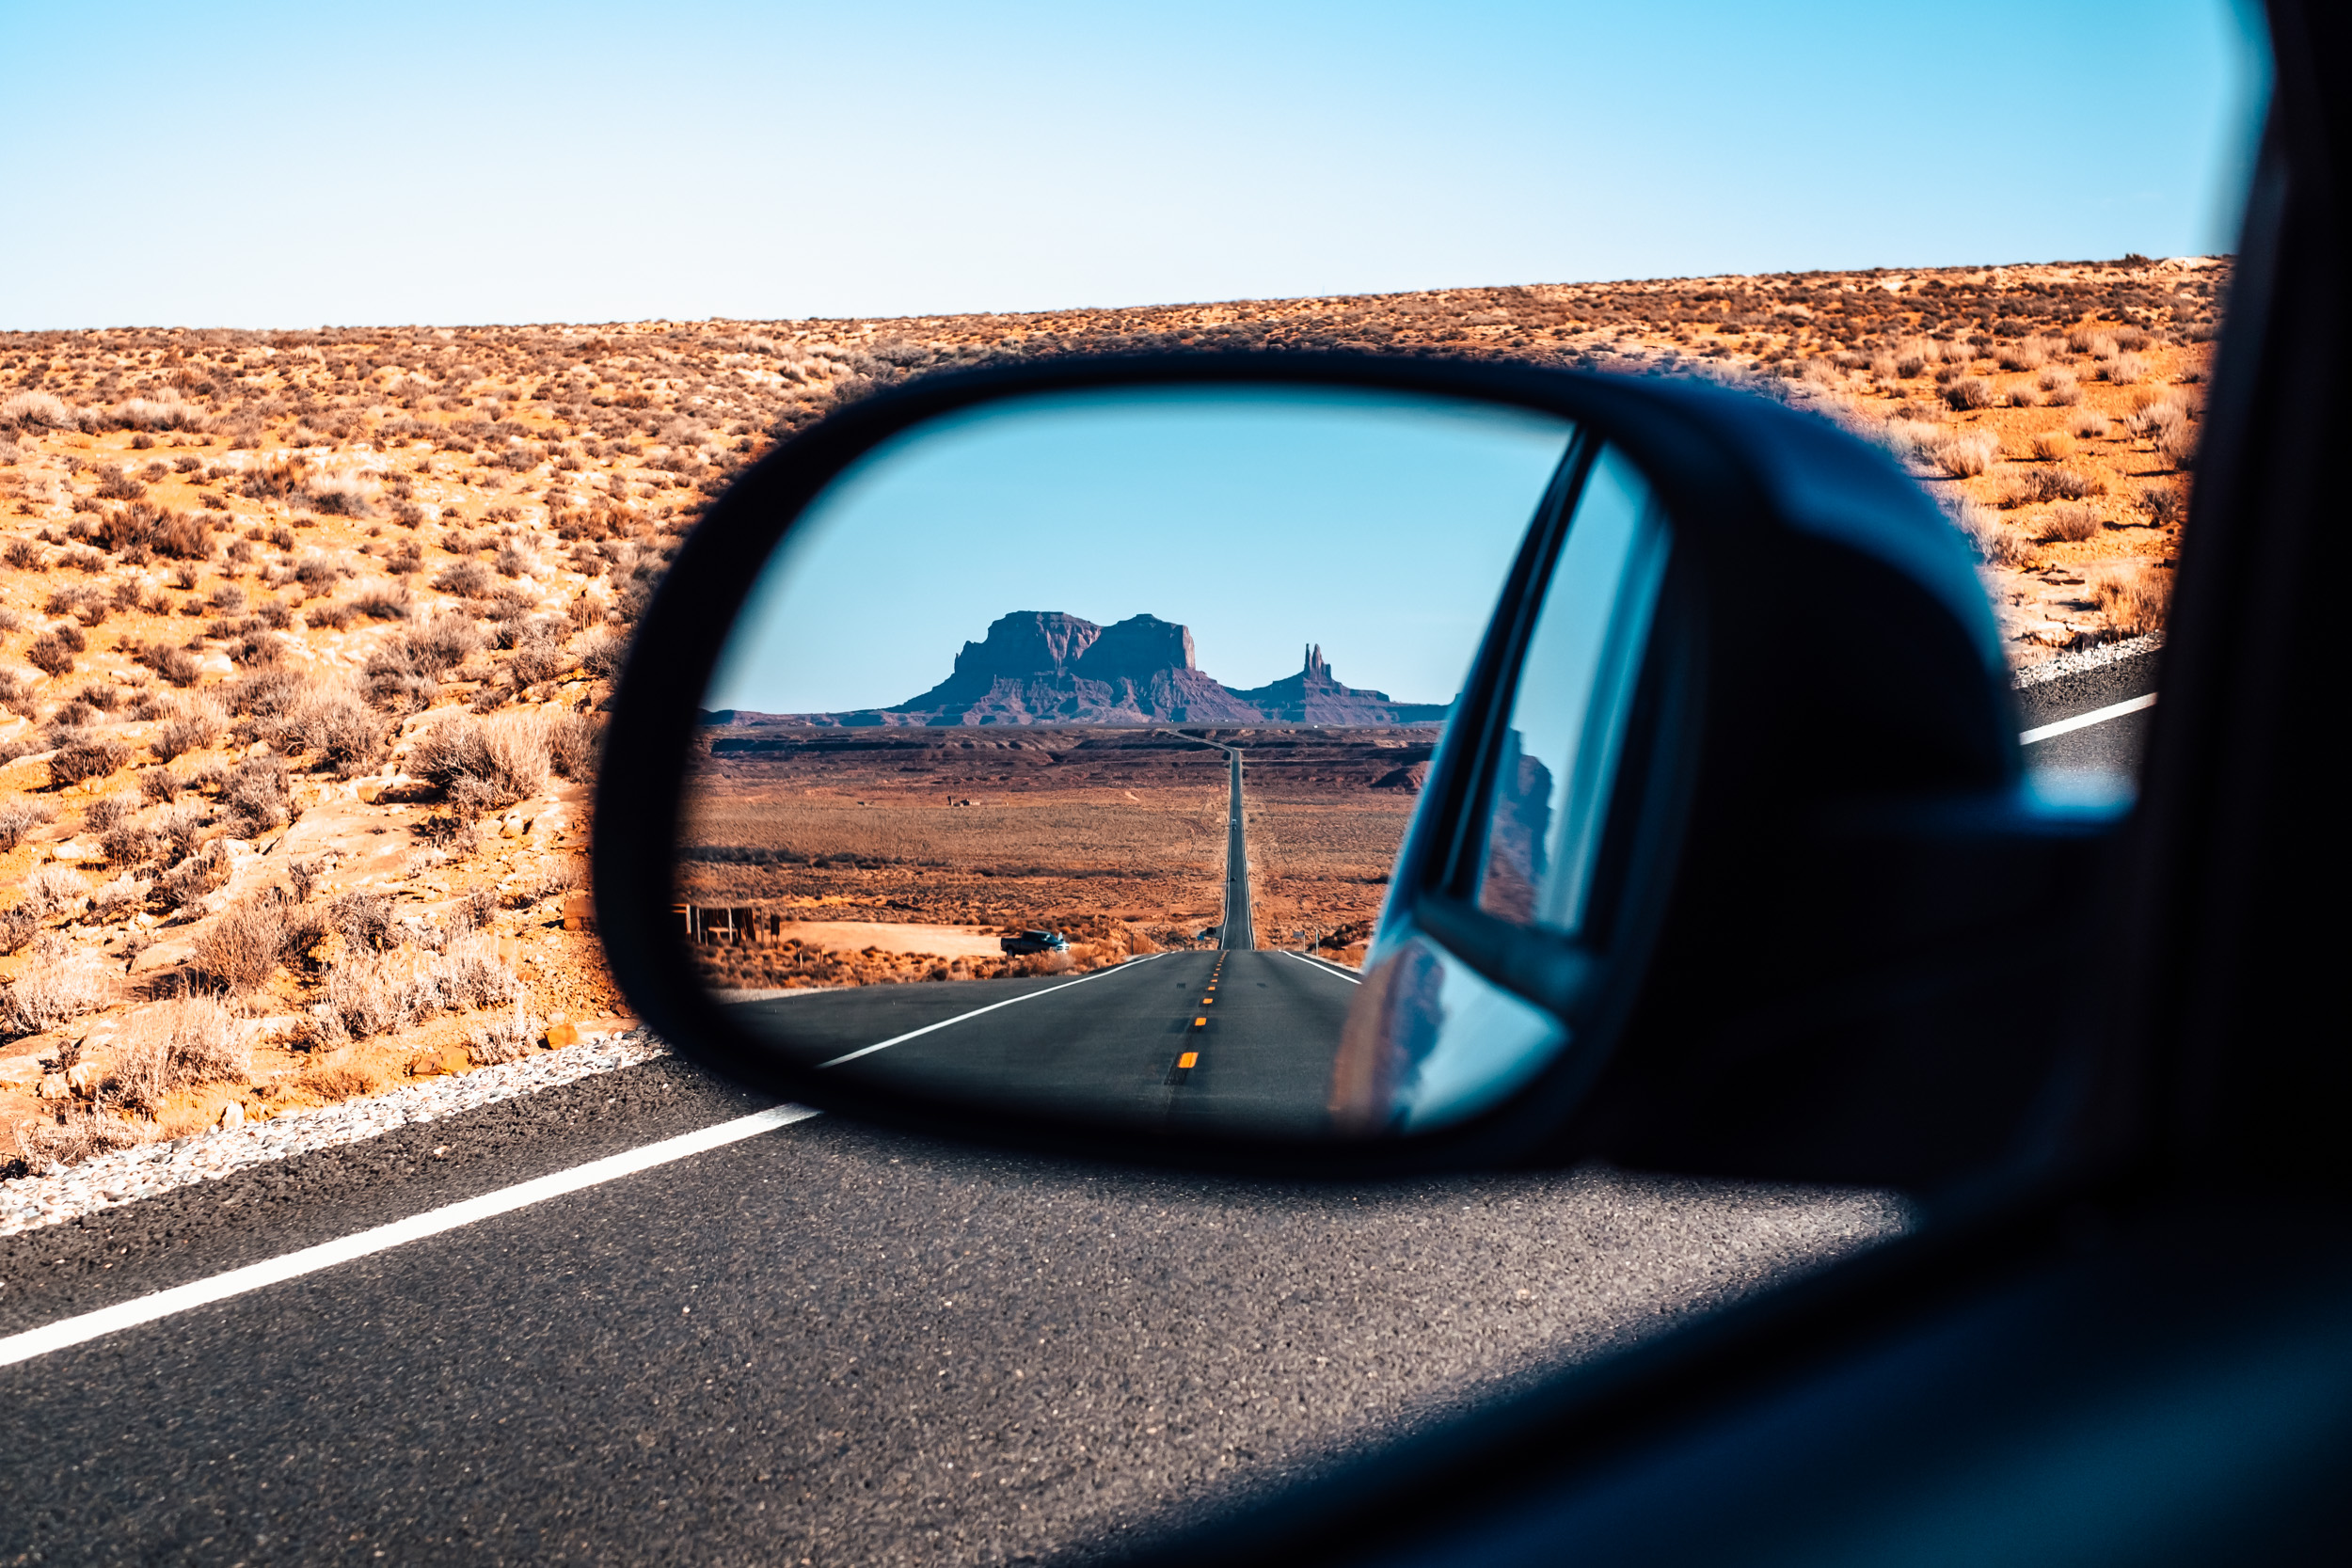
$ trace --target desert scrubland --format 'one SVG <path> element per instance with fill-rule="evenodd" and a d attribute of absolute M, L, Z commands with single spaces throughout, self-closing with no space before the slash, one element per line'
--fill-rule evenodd
<path fill-rule="evenodd" d="M 700 950 L 714 982 L 738 990 L 905 979 L 962 979 L 1039 971 L 1045 963 L 996 954 L 994 937 L 1026 927 L 1061 930 L 1073 943 L 1064 966 L 1082 970 L 1143 953 L 1198 944 L 1221 919 L 1228 785 L 1224 752 L 1184 736 L 1138 729 L 1033 727 L 866 729 L 712 726 L 705 732 L 680 844 L 682 899 L 763 917 L 750 939 L 709 942 Z M 1184 731 L 1244 750 L 1255 920 L 1263 945 L 1308 941 L 1360 956 L 1433 743 L 1435 730 L 1248 728 Z"/>
<path fill-rule="evenodd" d="M 417 1075 L 463 1070 L 621 1022 L 590 932 L 576 916 L 598 725 L 629 630 L 682 533 L 739 468 L 839 402 L 934 369 L 1076 352 L 1372 349 L 1719 377 L 1810 408 L 1882 441 L 1940 495 L 1977 546 L 2017 662 L 2160 626 L 2178 545 L 2225 261 L 2114 262 L 1539 286 L 1003 316 L 262 332 L 168 327 L 0 336 L 0 1158 L 20 1169 L 221 1121 L 294 1113 Z M 819 780 L 781 756 L 710 761 L 762 806 L 736 814 L 717 797 L 688 831 L 687 896 L 788 907 L 817 923 L 969 927 L 968 974 L 999 927 L 1058 924 L 1095 959 L 1184 939 L 1216 914 L 1222 758 L 1139 752 L 1090 736 L 1046 762 L 995 732 L 996 753 L 935 759 L 890 781 L 846 762 Z M 1274 734 L 1248 737 L 1260 927 L 1360 934 L 1413 797 L 1343 736 L 1285 769 Z M 793 963 L 844 979 L 924 978 L 955 958 L 832 940 Z M 736 984 L 779 984 L 766 957 L 726 972 Z"/>

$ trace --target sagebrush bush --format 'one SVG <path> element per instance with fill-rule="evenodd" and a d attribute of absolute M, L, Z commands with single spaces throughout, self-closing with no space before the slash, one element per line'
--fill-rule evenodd
<path fill-rule="evenodd" d="M 2106 416 L 2094 409 L 2083 408 L 2071 418 L 2067 425 L 2068 433 L 2080 439 L 2103 438 L 2108 434 L 2109 423 Z"/>
<path fill-rule="evenodd" d="M 100 1089 L 139 1115 L 153 1117 L 171 1092 L 217 1083 L 245 1083 L 250 1074 L 250 1047 L 243 1038 L 233 1013 L 217 999 L 195 994 L 139 1009 L 131 1015 L 120 1037 L 114 1063 Z"/>
<path fill-rule="evenodd" d="M 2119 636 L 2136 636 L 2161 628 L 2167 616 L 2172 574 L 2158 566 L 2134 565 L 2104 568 L 2092 581 L 2092 597 Z"/>
<path fill-rule="evenodd" d="M 2117 385 L 2133 385 L 2144 380 L 2148 372 L 2147 363 L 2140 356 L 2131 353 L 2124 353 L 2101 363 L 2100 373 L 2105 380 Z"/>
<path fill-rule="evenodd" d="M 534 715 L 514 714 L 484 721 L 467 718 L 444 720 L 425 732 L 410 753 L 408 771 L 433 784 L 453 802 L 485 811 L 512 804 L 544 787 L 550 765 L 546 725 Z"/>
<path fill-rule="evenodd" d="M 176 717 L 162 725 L 149 740 L 150 749 L 160 762 L 168 764 L 188 753 L 210 747 L 218 739 L 227 721 L 209 700 L 192 704 Z"/>
<path fill-rule="evenodd" d="M 192 959 L 194 973 L 233 992 L 248 991 L 263 984 L 275 974 L 286 953 L 290 935 L 286 906 L 278 897 L 266 894 L 242 899 L 224 911 L 194 942 Z"/>
<path fill-rule="evenodd" d="M 2037 459 L 2043 461 L 2058 461 L 2073 455 L 2075 446 L 2074 439 L 2065 432 L 2053 430 L 2035 433 L 2030 441 L 2032 452 Z"/>
<path fill-rule="evenodd" d="M 1934 450 L 1933 460 L 1938 467 L 1948 476 L 1957 479 L 1983 474 L 1998 455 L 1998 439 L 1988 432 L 1979 432 L 1972 435 L 1956 436 L 1938 444 Z"/>
<path fill-rule="evenodd" d="M 2096 509 L 2084 503 L 2069 502 L 2055 506 L 2042 516 L 2039 537 L 2046 541 L 2081 542 L 2096 536 L 2102 527 L 2102 520 Z"/>
<path fill-rule="evenodd" d="M 51 1030 L 107 1004 L 113 997 L 111 979 L 102 957 L 56 933 L 43 933 L 35 939 L 33 958 L 14 980 L 0 985 L 0 1033 L 14 1037 Z"/>
<path fill-rule="evenodd" d="M 1944 388 L 1944 398 L 1947 404 L 1956 411 L 1983 409 L 1992 406 L 1993 393 L 1990 385 L 1981 377 L 1964 376 L 1953 380 Z"/>
<path fill-rule="evenodd" d="M 469 1055 L 478 1065 L 496 1065 L 520 1059 L 535 1050 L 544 1026 L 537 1016 L 525 1012 L 518 1001 L 512 1016 L 493 1022 L 471 1034 L 469 1045 Z"/>
<path fill-rule="evenodd" d="M 0 854 L 15 849 L 30 831 L 54 819 L 56 808 L 45 801 L 19 800 L 0 804 Z"/>
<path fill-rule="evenodd" d="M 51 782 L 55 784 L 73 784 L 109 776 L 128 765 L 132 758 L 130 747 L 110 736 L 83 736 L 60 745 L 53 753 L 48 764 Z"/>

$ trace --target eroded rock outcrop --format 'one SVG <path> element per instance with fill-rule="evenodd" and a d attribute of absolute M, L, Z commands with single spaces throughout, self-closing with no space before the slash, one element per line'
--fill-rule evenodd
<path fill-rule="evenodd" d="M 706 716 L 714 723 L 772 722 L 856 726 L 1072 724 L 1075 725 L 1242 724 L 1276 721 L 1350 725 L 1439 722 L 1448 705 L 1399 703 L 1381 692 L 1349 688 L 1336 681 L 1318 645 L 1309 645 L 1301 673 L 1250 691 L 1230 689 L 1200 670 L 1189 628 L 1143 613 L 1105 627 L 1064 612 L 1030 610 L 1008 614 L 992 623 L 981 641 L 965 641 L 946 680 L 912 700 L 885 708 L 825 714 L 771 715 L 734 710 Z"/>

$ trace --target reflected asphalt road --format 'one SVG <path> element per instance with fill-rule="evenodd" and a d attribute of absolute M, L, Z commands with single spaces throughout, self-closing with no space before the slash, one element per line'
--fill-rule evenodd
<path fill-rule="evenodd" d="M 1136 959 L 1090 974 L 862 988 L 739 1004 L 750 1024 L 799 1061 L 879 1083 L 919 1084 L 929 1092 L 1054 1114 L 1109 1116 L 1135 1122 L 1203 1121 L 1289 1132 L 1316 1132 L 1324 1127 L 1332 1060 L 1356 984 L 1343 973 L 1282 952 L 1178 952 Z"/>
<path fill-rule="evenodd" d="M 1248 951 L 1255 946 L 1248 881 L 1246 833 L 1246 811 L 1243 800 L 1243 755 L 1238 749 L 1225 748 L 1229 761 L 1229 831 L 1225 889 L 1225 916 L 1220 934 L 1220 946 L 1228 950 Z"/>

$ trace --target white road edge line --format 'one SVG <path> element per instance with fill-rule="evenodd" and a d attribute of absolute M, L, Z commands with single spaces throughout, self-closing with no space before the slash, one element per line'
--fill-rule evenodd
<path fill-rule="evenodd" d="M 2057 736 L 2100 723 L 2153 706 L 2157 701 L 2157 693 L 2151 692 L 2128 700 L 2021 733 L 2019 737 L 2020 745 L 2030 745 Z"/>
<path fill-rule="evenodd" d="M 867 1046 L 818 1064 L 818 1069 L 829 1069 L 995 1010 L 1055 993 L 1061 990 L 1130 970 L 1163 955 L 1151 955 L 1137 958 L 1061 984 L 998 1002 Z"/>
<path fill-rule="evenodd" d="M 0 1338 L 0 1366 L 7 1366 L 334 1266 L 715 1148 L 821 1115 L 815 1109 L 788 1103 L 647 1145 L 252 1265 Z"/>
<path fill-rule="evenodd" d="M 1316 971 L 1342 978 L 1352 984 L 1362 984 L 1360 977 L 1326 961 L 1313 958 L 1305 955 L 1280 950 L 1286 956 L 1307 964 Z"/>

